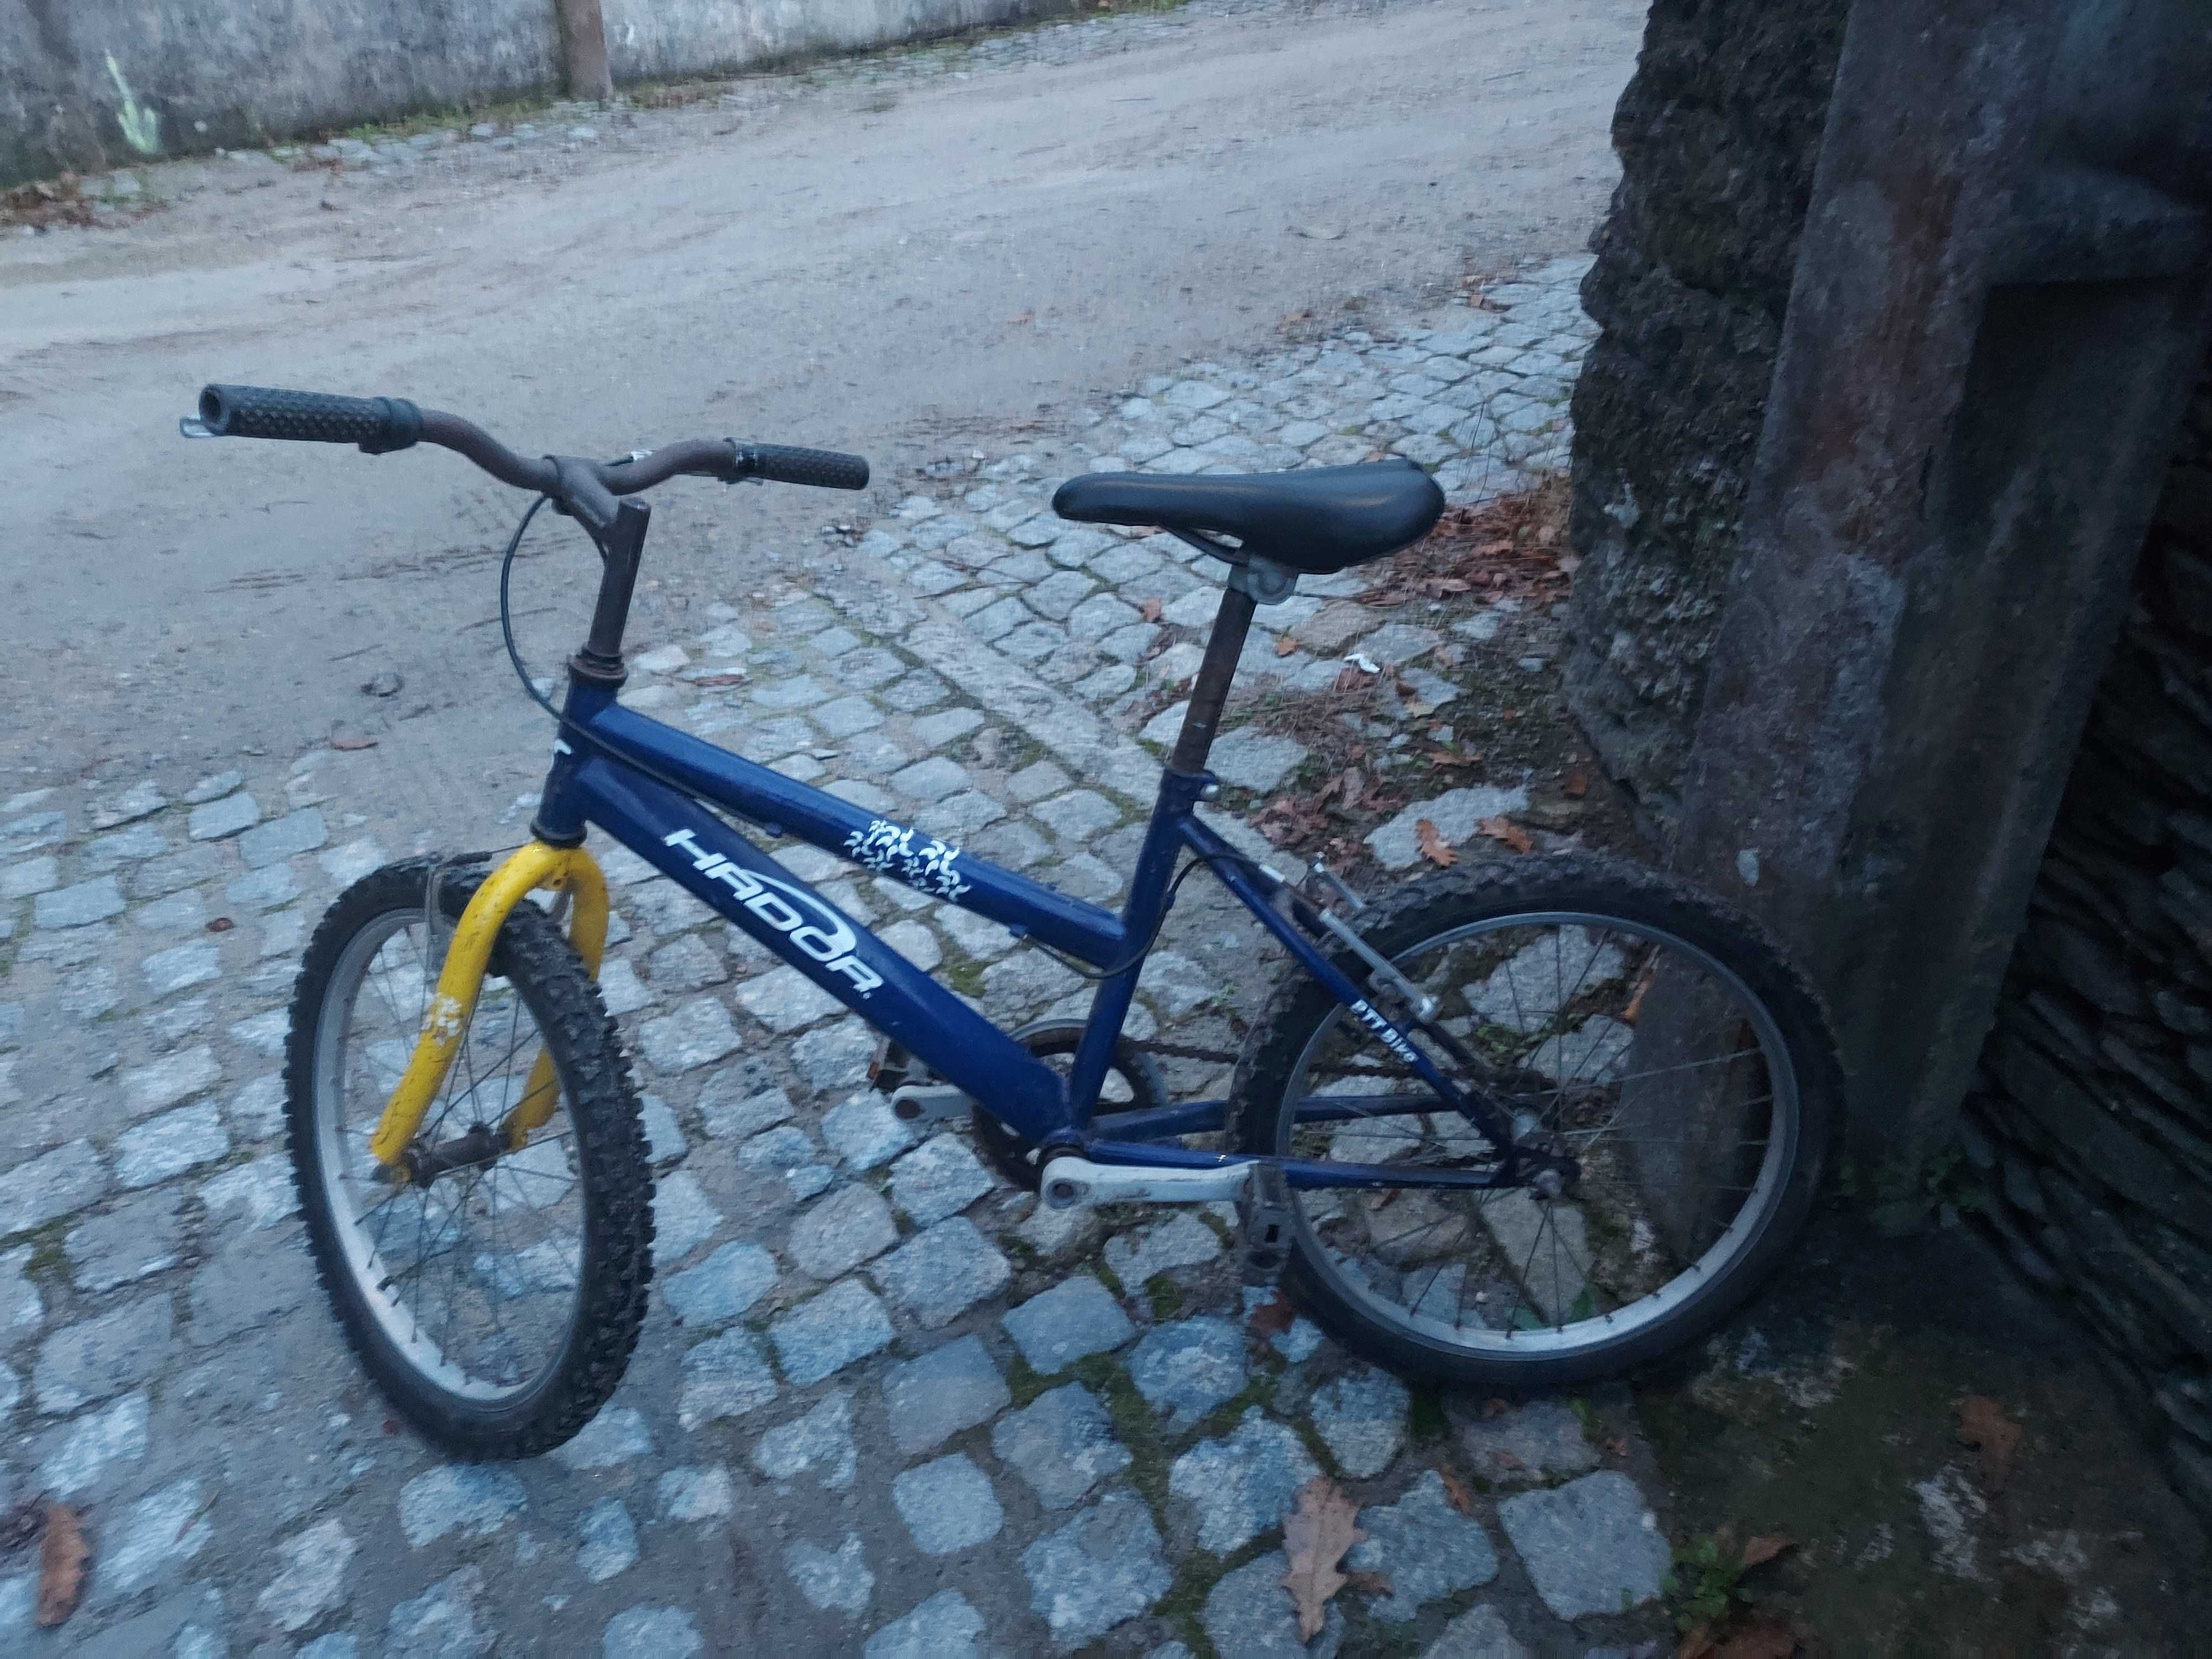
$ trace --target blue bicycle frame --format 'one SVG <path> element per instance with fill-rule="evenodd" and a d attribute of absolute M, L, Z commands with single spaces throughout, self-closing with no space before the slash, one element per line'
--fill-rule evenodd
<path fill-rule="evenodd" d="M 1194 807 L 1213 785 L 1211 774 L 1168 769 L 1120 914 L 1078 900 L 619 705 L 612 686 L 571 675 L 563 728 L 543 792 L 536 824 L 544 837 L 571 845 L 594 824 L 659 869 L 969 1097 L 1026 1141 L 1110 1164 L 1214 1170 L 1254 1160 L 1160 1143 L 1172 1137 L 1223 1129 L 1227 1103 L 1217 1101 L 1094 1118 L 1147 951 L 1168 907 L 1170 875 L 1186 849 L 1203 862 L 1318 981 L 1436 1096 L 1312 1097 L 1300 1103 L 1301 1122 L 1446 1109 L 1463 1114 L 1504 1156 L 1492 1169 L 1428 1169 L 1276 1158 L 1290 1188 L 1388 1186 L 1478 1188 L 1517 1184 L 1510 1117 L 1481 1090 L 1460 1087 L 1307 936 L 1282 878 L 1238 854 L 1197 817 Z M 1103 971 L 1068 1076 L 1055 1071 L 697 802 L 710 802 L 772 837 L 792 836 L 972 912 Z"/>

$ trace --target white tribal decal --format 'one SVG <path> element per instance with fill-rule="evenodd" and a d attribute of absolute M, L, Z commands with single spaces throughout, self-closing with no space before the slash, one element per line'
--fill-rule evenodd
<path fill-rule="evenodd" d="M 870 868 L 893 876 L 909 885 L 946 901 L 956 901 L 970 888 L 953 867 L 961 850 L 932 836 L 917 849 L 915 831 L 888 820 L 874 819 L 865 831 L 854 831 L 847 838 L 846 849 L 854 860 Z"/>

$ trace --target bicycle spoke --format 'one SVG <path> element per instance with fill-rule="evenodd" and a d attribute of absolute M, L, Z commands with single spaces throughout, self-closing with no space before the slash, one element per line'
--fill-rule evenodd
<path fill-rule="evenodd" d="M 1556 921 L 1468 924 L 1393 958 L 1398 970 L 1447 1011 L 1414 1036 L 1432 1063 L 1462 1088 L 1473 1079 L 1505 1118 L 1558 1137 L 1536 1145 L 1572 1156 L 1578 1173 L 1563 1193 L 1547 1199 L 1528 1188 L 1540 1164 L 1509 1185 L 1478 1188 L 1392 1187 L 1386 1177 L 1335 1213 L 1357 1218 L 1349 1228 L 1326 1221 L 1322 1206 L 1340 1201 L 1294 1188 L 1308 1235 L 1328 1227 L 1328 1273 L 1341 1292 L 1389 1322 L 1410 1320 L 1473 1351 L 1591 1342 L 1659 1316 L 1648 1298 L 1729 1239 L 1737 1211 L 1771 1197 L 1765 1175 L 1788 1105 L 1772 1079 L 1776 1057 L 1747 1024 L 1743 992 L 1665 938 L 1611 917 L 1565 916 Z M 1443 1109 L 1411 1074 L 1342 1009 L 1329 1010 L 1284 1085 L 1283 1133 L 1299 1155 L 1408 1171 L 1498 1170 L 1505 1152 L 1459 1110 Z"/>
<path fill-rule="evenodd" d="M 580 1279 L 583 1217 L 576 1140 L 564 1093 L 556 1092 L 550 1117 L 520 1148 L 442 1172 L 423 1184 L 385 1185 L 368 1145 L 422 1025 L 405 1011 L 428 969 L 415 921 L 396 926 L 354 956 L 351 976 L 331 988 L 340 1044 L 317 1085 L 325 1137 L 325 1194 L 353 1234 L 377 1317 L 421 1370 L 477 1394 L 521 1388 L 558 1357 Z M 452 1064 L 415 1139 L 417 1149 L 501 1122 L 519 1098 L 525 1068 L 545 1042 L 522 987 L 491 975 L 459 1036 Z"/>

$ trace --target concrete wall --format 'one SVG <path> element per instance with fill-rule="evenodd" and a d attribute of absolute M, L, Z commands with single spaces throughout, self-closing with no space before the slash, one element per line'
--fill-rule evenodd
<path fill-rule="evenodd" d="M 710 75 L 811 56 L 854 52 L 1070 10 L 1074 0 L 602 0 L 610 64 L 616 82 Z"/>
<path fill-rule="evenodd" d="M 1583 287 L 1585 307 L 1603 329 L 1588 356 L 1574 396 L 1571 538 L 1583 562 L 1574 582 L 1565 671 L 1569 698 L 1611 774 L 1637 793 L 1647 830 L 1668 839 L 1727 579 L 1735 562 L 1745 488 L 1764 416 L 1849 0 L 1656 0 L 1636 73 L 1619 103 L 1613 127 L 1624 176 L 1595 243 L 1597 260 Z"/>
<path fill-rule="evenodd" d="M 246 147 L 437 108 L 464 107 L 557 88 L 563 70 L 556 0 L 0 0 L 0 184 L 125 164 L 134 159 Z M 1068 10 L 1073 0 L 605 0 L 610 61 L 617 82 L 732 71 L 813 54 L 857 50 Z"/>
<path fill-rule="evenodd" d="M 246 146 L 434 106 L 513 97 L 553 84 L 559 74 L 559 40 L 551 0 L 371 1 L 358 4 L 299 0 L 0 0 L 0 182 L 127 163 L 131 159 Z"/>
<path fill-rule="evenodd" d="M 1856 969 L 1920 928 L 2008 963 L 1960 1127 L 1966 1167 L 1951 1187 L 2024 1274 L 2069 1307 L 2159 1446 L 2177 1489 L 2212 1516 L 2212 363 L 2206 364 L 2178 446 L 2136 442 L 2126 459 L 2171 468 L 2138 564 L 2132 527 L 2106 574 L 2135 570 L 2134 607 L 2113 654 L 2044 655 L 2026 676 L 2088 687 L 2105 662 L 2078 756 L 2054 716 L 2032 764 L 2068 781 L 2017 943 L 1990 863 L 1961 871 L 1956 843 L 2023 769 L 2008 744 L 2036 716 L 2001 672 L 1957 690 L 1927 666 L 1994 665 L 2082 608 L 2063 553 L 2096 547 L 2073 523 L 2097 483 L 2020 459 L 2081 409 L 2118 430 L 2126 398 L 2068 397 L 2073 374 L 2113 362 L 2147 331 L 2096 321 L 2172 291 L 2154 281 L 2048 281 L 2027 224 L 2012 251 L 2025 261 L 1984 310 L 1948 456 L 1926 452 L 1917 511 L 1990 556 L 1909 615 L 1924 654 L 1876 656 L 1846 602 L 1808 617 L 1867 661 L 1878 694 L 1832 701 L 1844 739 L 1862 740 L 1899 700 L 1919 715 L 1880 734 L 1898 780 L 1867 843 Z M 1776 373 L 1787 325 L 1819 317 L 1817 284 L 1790 298 L 1849 0 L 1656 0 L 1640 63 L 1614 121 L 1625 171 L 1583 294 L 1602 330 L 1576 389 L 1572 539 L 1583 557 L 1571 598 L 1569 695 L 1608 767 L 1636 792 L 1650 829 L 1672 840 L 1700 711 L 1784 703 L 1790 672 L 1751 678 L 1718 653 L 1743 684 L 1706 691 L 1727 585 L 1778 556 L 1745 508 L 1760 434 L 1794 407 Z M 2201 92 L 2202 71 L 2179 52 L 2145 65 L 2102 52 L 2124 37 L 2109 15 L 2084 5 L 2044 103 L 2050 150 L 2202 198 L 2193 155 L 2155 125 Z M 1824 382 L 1821 402 L 1856 454 L 1883 437 L 1860 416 L 1905 377 L 1873 357 Z M 1933 1070 L 1959 1032 L 1928 1034 L 1911 1007 L 1887 1023 L 1909 1072 Z M 1878 493 L 1838 485 L 1881 551 L 1913 550 L 1884 529 Z M 1963 629 L 1942 611 L 1993 575 L 2004 588 Z M 1889 141 L 1909 145 L 1902 97 L 1878 108 Z M 1694 788 L 1678 855 L 1698 854 L 1702 819 Z M 1817 513 L 1790 520 L 1792 553 L 1815 544 Z M 1834 750 L 1836 733 L 1806 726 L 1794 747 Z M 2018 838 L 2040 837 L 2043 814 L 2020 810 Z M 2197 76 L 2181 94 L 2157 84 L 2164 69 Z M 1910 349 L 1929 361 L 1942 356 L 1917 333 Z M 1906 973 L 1873 975 L 1911 994 Z M 1931 168 L 1928 199 L 1951 200 Z M 1838 261 L 1814 276 L 1840 288 Z"/>

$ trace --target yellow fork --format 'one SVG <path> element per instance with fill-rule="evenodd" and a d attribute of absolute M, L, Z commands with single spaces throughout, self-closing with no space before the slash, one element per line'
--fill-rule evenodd
<path fill-rule="evenodd" d="M 605 947 L 609 911 L 605 878 L 587 851 L 533 842 L 508 856 L 477 888 L 455 926 L 431 1002 L 408 1066 L 386 1106 L 369 1144 L 373 1155 L 403 1182 L 408 1173 L 401 1158 L 443 1085 L 477 1002 L 494 942 L 510 912 L 533 890 L 568 890 L 573 899 L 570 940 L 595 978 Z M 549 1052 L 539 1049 L 524 1091 L 503 1125 L 507 1146 L 518 1150 L 552 1115 L 560 1092 Z"/>

